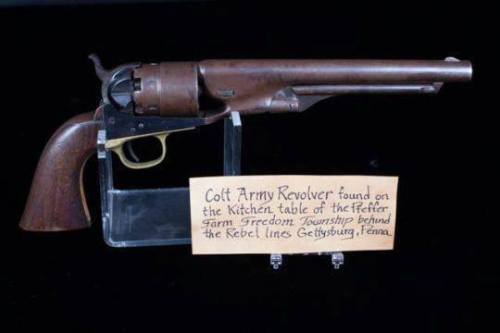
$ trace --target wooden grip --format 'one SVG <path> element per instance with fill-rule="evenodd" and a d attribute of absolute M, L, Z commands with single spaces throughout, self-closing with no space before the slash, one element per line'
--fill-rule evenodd
<path fill-rule="evenodd" d="M 90 216 L 87 206 L 82 182 L 83 170 L 86 161 L 96 150 L 97 133 L 99 128 L 99 121 L 93 119 L 93 113 L 85 113 L 72 118 L 62 125 L 53 135 L 47 144 L 40 158 L 33 180 L 30 192 L 24 212 L 20 222 L 20 227 L 25 230 L 32 231 L 60 231 L 81 229 L 91 226 Z"/>

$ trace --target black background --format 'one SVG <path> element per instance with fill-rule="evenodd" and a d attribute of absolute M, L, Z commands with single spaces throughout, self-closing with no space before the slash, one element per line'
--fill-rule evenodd
<path fill-rule="evenodd" d="M 2 194 L 2 244 L 1 281 L 2 323 L 12 331 L 31 328 L 89 332 L 101 330 L 125 332 L 159 330 L 180 331 L 195 327 L 241 331 L 263 331 L 305 329 L 311 328 L 413 332 L 471 330 L 490 321 L 499 306 L 493 302 L 499 285 L 496 270 L 496 219 L 490 214 L 494 207 L 486 189 L 495 187 L 497 168 L 492 161 L 496 124 L 491 116 L 499 107 L 485 103 L 495 88 L 490 79 L 497 66 L 488 66 L 487 56 L 493 58 L 493 24 L 484 10 L 456 3 L 440 6 L 409 1 L 402 8 L 326 5 L 310 2 L 274 4 L 204 2 L 142 5 L 59 6 L 0 8 L 2 101 L 2 171 L 0 175 Z M 447 85 L 438 96 L 367 96 L 345 97 L 324 101 L 303 114 L 263 115 L 244 119 L 243 174 L 371 174 L 400 176 L 396 242 L 394 251 L 347 253 L 345 267 L 334 272 L 326 256 L 286 256 L 284 267 L 278 272 L 271 271 L 267 256 L 191 256 L 189 246 L 130 249 L 116 249 L 105 246 L 98 221 L 91 230 L 56 234 L 35 234 L 19 231 L 17 224 L 22 212 L 36 163 L 46 141 L 62 122 L 74 115 L 93 110 L 99 101 L 99 82 L 86 55 L 96 51 L 108 67 L 132 61 L 199 60 L 210 58 L 413 58 L 443 59 L 448 56 L 471 60 L 475 66 L 473 83 Z M 117 182 L 122 187 L 186 185 L 190 175 L 220 175 L 222 167 L 222 128 L 220 124 L 170 138 L 169 158 L 160 168 L 140 173 L 117 168 Z M 95 222 L 100 220 L 96 162 L 92 158 L 84 176 Z"/>

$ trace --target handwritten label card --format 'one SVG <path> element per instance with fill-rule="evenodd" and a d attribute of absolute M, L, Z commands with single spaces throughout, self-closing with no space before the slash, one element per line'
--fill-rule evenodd
<path fill-rule="evenodd" d="M 190 178 L 190 187 L 192 247 L 193 254 L 282 253 L 300 253 L 338 251 L 389 250 L 393 248 L 396 216 L 397 177 L 363 176 L 231 176 L 220 177 Z"/>

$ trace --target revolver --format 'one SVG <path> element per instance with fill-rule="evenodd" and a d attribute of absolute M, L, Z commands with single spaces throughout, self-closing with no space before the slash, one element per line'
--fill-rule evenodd
<path fill-rule="evenodd" d="M 90 228 L 91 222 L 82 182 L 83 171 L 86 161 L 97 151 L 99 129 L 106 129 L 106 137 L 99 139 L 105 148 L 115 153 L 126 167 L 133 169 L 151 168 L 162 162 L 166 155 L 166 138 L 173 133 L 211 124 L 224 118 L 235 111 L 244 116 L 265 113 L 302 112 L 321 100 L 338 95 L 369 94 L 437 94 L 445 82 L 456 82 L 472 80 L 472 66 L 470 62 L 450 57 L 442 60 L 207 60 L 196 62 L 128 63 L 107 71 L 103 68 L 97 56 L 91 55 L 97 75 L 102 82 L 101 92 L 102 100 L 96 111 L 75 116 L 59 127 L 45 146 L 36 169 L 24 212 L 20 222 L 21 229 L 32 231 L 60 231 Z M 153 137 L 160 141 L 162 151 L 159 157 L 143 162 L 129 158 L 130 154 L 125 153 L 132 141 L 146 137 Z"/>

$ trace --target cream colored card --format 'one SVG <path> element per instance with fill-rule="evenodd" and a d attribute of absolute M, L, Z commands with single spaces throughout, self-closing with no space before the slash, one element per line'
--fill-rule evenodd
<path fill-rule="evenodd" d="M 226 177 L 190 178 L 190 198 L 192 249 L 193 254 L 290 253 L 301 253 L 339 251 L 393 250 L 395 230 L 397 190 L 398 178 L 381 176 L 228 176 Z"/>

